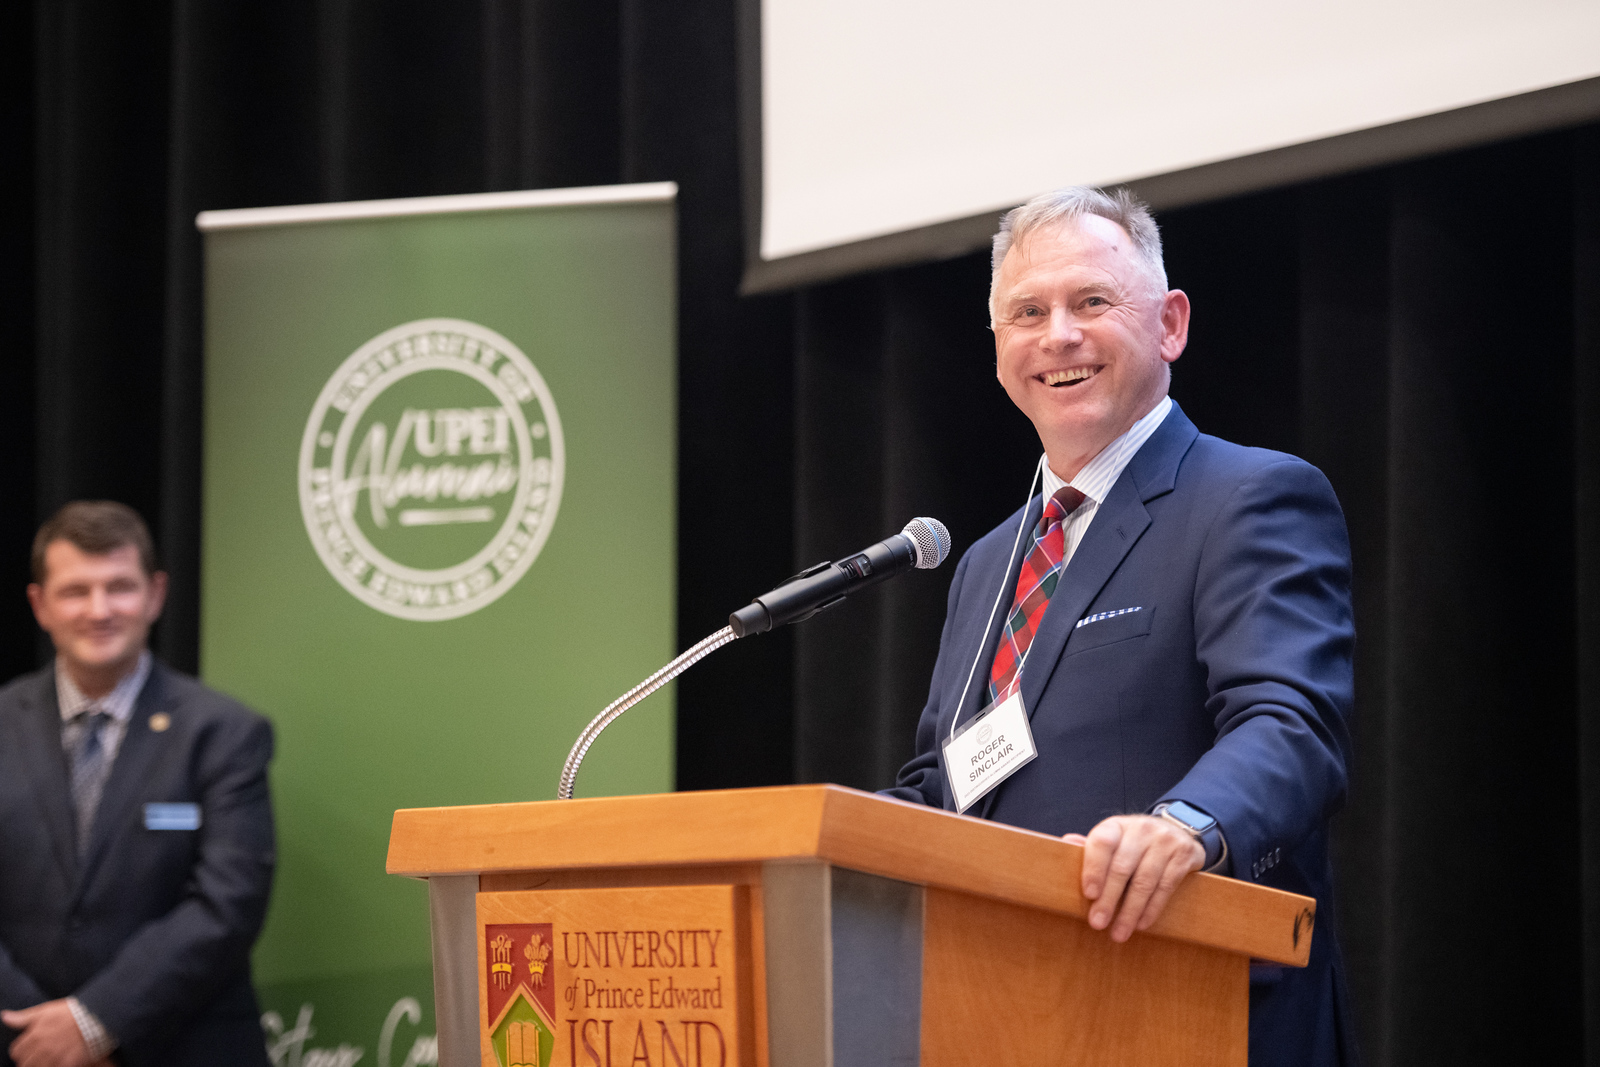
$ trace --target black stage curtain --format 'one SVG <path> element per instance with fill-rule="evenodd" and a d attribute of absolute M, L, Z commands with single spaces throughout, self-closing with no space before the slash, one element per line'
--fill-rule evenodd
<path fill-rule="evenodd" d="M 256 5 L 176 0 L 134 8 L 101 0 L 44 0 L 0 9 L 0 302 L 6 327 L 0 429 L 0 576 L 0 670 L 28 670 L 44 653 L 20 594 L 33 527 L 70 497 L 120 497 L 151 518 L 174 574 L 174 598 L 158 646 L 179 667 L 196 664 L 201 385 L 198 209 L 661 179 L 680 182 L 680 645 L 718 628 L 730 610 L 806 563 L 851 552 L 924 513 L 946 520 L 960 550 L 1019 505 L 1039 444 L 995 383 L 984 309 L 988 267 L 984 254 L 741 300 L 734 0 L 425 3 L 420 0 L 304 0 Z M 1328 472 L 1346 508 L 1355 550 L 1359 631 L 1358 757 L 1351 802 L 1338 823 L 1339 909 L 1368 1062 L 1385 1065 L 1519 1060 L 1600 1065 L 1600 266 L 1600 127 L 1567 131 L 1164 214 L 1170 272 L 1197 307 L 1190 349 L 1176 368 L 1174 394 L 1206 432 L 1303 455 Z M 699 788 L 825 780 L 883 786 L 907 754 L 936 646 L 951 567 L 878 588 L 795 629 L 735 644 L 679 681 L 679 786 Z"/>

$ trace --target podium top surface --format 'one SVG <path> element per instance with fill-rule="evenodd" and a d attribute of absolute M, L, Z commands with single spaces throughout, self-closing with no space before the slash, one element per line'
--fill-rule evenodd
<path fill-rule="evenodd" d="M 394 814 L 387 863 L 388 873 L 413 877 L 522 871 L 662 867 L 700 867 L 814 859 L 866 873 L 1083 918 L 1089 907 L 1080 890 L 1082 847 L 1054 837 L 832 785 L 799 786 L 402 810 Z M 1316 905 L 1314 899 L 1218 876 L 1197 874 L 1187 879 L 1149 933 L 1284 964 L 1303 966 L 1308 958 Z"/>

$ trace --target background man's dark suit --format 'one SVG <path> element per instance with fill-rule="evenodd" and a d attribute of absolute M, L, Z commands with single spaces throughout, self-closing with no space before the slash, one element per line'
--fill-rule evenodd
<path fill-rule="evenodd" d="M 16 1009 L 73 994 L 117 1037 L 123 1063 L 177 1065 L 267 1063 L 249 971 L 249 951 L 263 920 L 274 864 L 274 840 L 266 770 L 273 749 L 270 724 L 237 703 L 157 663 L 139 697 L 100 801 L 83 864 L 75 851 L 72 807 L 53 669 L 27 675 L 0 689 L 0 1007 Z M 146 830 L 143 809 L 146 802 L 195 802 L 201 806 L 204 821 L 198 831 Z M 11 1063 L 3 1050 L 12 1033 L 0 1027 L 0 1063 Z M 167 729 L 151 729 L 156 714 L 168 716 Z"/>
<path fill-rule="evenodd" d="M 1320 923 L 1308 968 L 1259 972 L 1252 988 L 1251 1063 L 1314 1065 L 1348 1062 L 1350 1015 L 1332 917 L 1327 822 L 1345 795 L 1353 647 L 1349 545 L 1337 498 L 1321 472 L 1293 457 L 1202 436 L 1175 405 L 1108 494 L 1053 594 L 1022 673 L 1022 690 L 1039 756 L 976 805 L 970 813 L 1051 834 L 1086 833 L 1107 815 L 1143 812 L 1162 799 L 1183 799 L 1218 819 L 1229 847 L 1233 876 L 1317 897 Z M 1014 515 L 968 550 L 956 570 L 928 703 L 919 722 L 916 752 L 890 795 L 955 810 L 939 755 L 975 656 L 979 664 L 960 714 L 965 722 L 988 701 L 986 686 L 1007 597 L 991 628 L 984 630 L 998 590 L 1015 587 L 1017 566 L 1005 571 L 1020 515 Z M 1134 606 L 1140 609 L 1076 627 L 1078 620 Z M 1037 497 L 1027 510 L 1030 527 L 1041 513 Z"/>

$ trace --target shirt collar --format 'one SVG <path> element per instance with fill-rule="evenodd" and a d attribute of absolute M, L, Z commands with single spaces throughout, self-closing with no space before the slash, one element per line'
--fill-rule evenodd
<path fill-rule="evenodd" d="M 1170 397 L 1163 397 L 1152 409 L 1124 433 L 1110 443 L 1081 469 L 1070 483 L 1064 481 L 1051 470 L 1047 458 L 1043 465 L 1044 498 L 1048 499 L 1069 483 L 1097 505 L 1103 501 L 1137 451 L 1157 430 L 1173 406 Z"/>
<path fill-rule="evenodd" d="M 152 654 L 146 649 L 141 655 L 134 669 L 123 677 L 106 697 L 97 700 L 86 697 L 75 684 L 58 656 L 54 664 L 60 716 L 63 722 L 68 722 L 90 707 L 98 707 L 118 722 L 124 724 L 131 718 L 136 700 L 151 672 L 153 664 Z"/>

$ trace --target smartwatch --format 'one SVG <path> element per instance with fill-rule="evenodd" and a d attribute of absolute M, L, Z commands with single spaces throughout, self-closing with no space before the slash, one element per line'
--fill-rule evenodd
<path fill-rule="evenodd" d="M 1205 851 L 1203 871 L 1210 872 L 1221 868 L 1228 858 L 1226 842 L 1215 819 L 1199 809 L 1181 800 L 1158 803 L 1150 813 L 1177 826 L 1201 844 Z"/>

